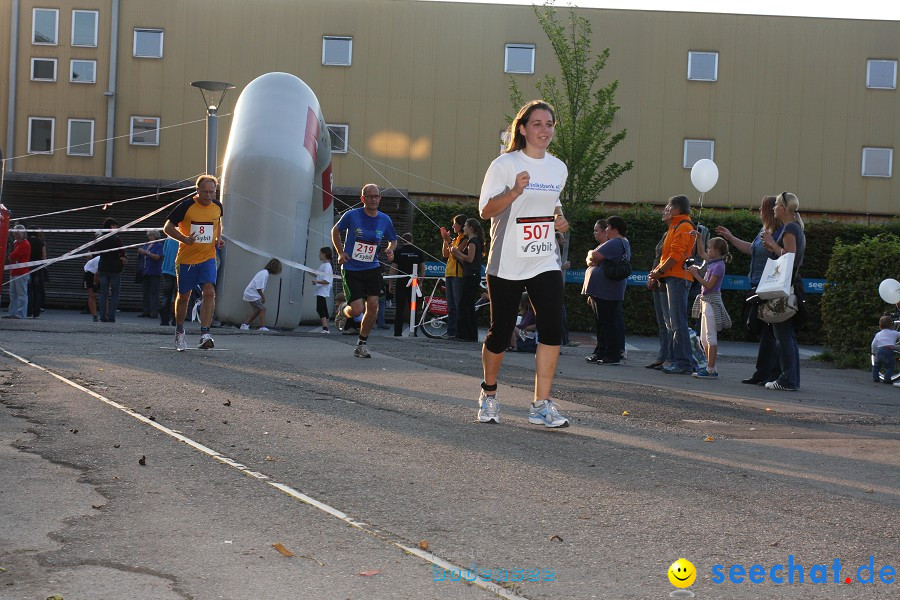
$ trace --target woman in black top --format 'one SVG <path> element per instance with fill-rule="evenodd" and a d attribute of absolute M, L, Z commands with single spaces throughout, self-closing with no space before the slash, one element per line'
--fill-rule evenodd
<path fill-rule="evenodd" d="M 468 240 L 458 248 L 451 248 L 451 252 L 458 262 L 463 266 L 462 291 L 459 308 L 459 320 L 456 339 L 460 341 L 478 342 L 477 318 L 475 307 L 476 302 L 480 295 L 481 266 L 485 242 L 483 228 L 477 219 L 471 218 L 465 221 L 463 233 Z"/>

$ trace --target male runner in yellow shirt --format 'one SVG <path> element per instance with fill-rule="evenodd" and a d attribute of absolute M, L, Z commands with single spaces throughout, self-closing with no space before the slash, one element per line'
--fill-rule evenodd
<path fill-rule="evenodd" d="M 215 343 L 208 330 L 215 310 L 216 249 L 224 246 L 222 235 L 222 222 L 223 208 L 221 202 L 215 198 L 218 181 L 214 176 L 206 174 L 196 180 L 197 193 L 177 205 L 169 215 L 163 232 L 180 243 L 176 259 L 176 273 L 178 290 L 175 306 L 176 336 L 176 351 L 187 350 L 184 327 L 190 293 L 198 286 L 202 289 L 202 301 L 200 313 L 201 333 L 199 349 L 211 349 Z"/>

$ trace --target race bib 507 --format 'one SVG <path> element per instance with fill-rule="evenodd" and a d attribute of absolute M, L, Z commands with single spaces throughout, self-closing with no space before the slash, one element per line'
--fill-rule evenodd
<path fill-rule="evenodd" d="M 554 215 L 544 217 L 522 217 L 516 219 L 517 256 L 521 258 L 534 257 L 544 257 L 554 255 L 555 246 Z"/>

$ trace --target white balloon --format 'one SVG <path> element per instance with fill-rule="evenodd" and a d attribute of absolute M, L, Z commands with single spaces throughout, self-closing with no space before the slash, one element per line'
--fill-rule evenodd
<path fill-rule="evenodd" d="M 879 286 L 879 294 L 884 301 L 890 304 L 897 304 L 900 300 L 900 282 L 894 279 L 884 279 Z"/>
<path fill-rule="evenodd" d="M 709 159 L 701 159 L 694 164 L 691 170 L 691 180 L 693 185 L 699 192 L 704 193 L 712 189 L 718 181 L 718 169 L 715 163 Z"/>

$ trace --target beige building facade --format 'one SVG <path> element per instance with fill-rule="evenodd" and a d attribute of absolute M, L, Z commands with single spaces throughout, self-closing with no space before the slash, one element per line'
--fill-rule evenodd
<path fill-rule="evenodd" d="M 8 172 L 170 181 L 191 179 L 205 169 L 205 109 L 192 80 L 219 80 L 236 85 L 220 108 L 219 165 L 224 154 L 232 111 L 241 89 L 260 74 L 279 70 L 299 76 L 315 91 L 334 134 L 334 184 L 354 188 L 367 181 L 406 190 L 414 197 L 477 195 L 488 163 L 498 154 L 505 115 L 510 114 L 509 78 L 514 76 L 527 95 L 542 74 L 556 72 L 554 55 L 530 7 L 383 0 L 6 0 L 0 2 L 0 141 Z M 697 196 L 690 182 L 690 165 L 699 158 L 713 158 L 720 170 L 718 185 L 706 195 L 705 206 L 750 206 L 766 193 L 796 191 L 805 211 L 879 215 L 900 213 L 900 184 L 895 155 L 900 145 L 900 97 L 897 90 L 900 26 L 899 22 L 640 11 L 580 9 L 593 25 L 593 49 L 612 51 L 601 81 L 619 80 L 617 128 L 629 131 L 611 159 L 634 162 L 634 168 L 602 193 L 599 200 L 620 203 L 661 202 L 677 192 Z"/>

